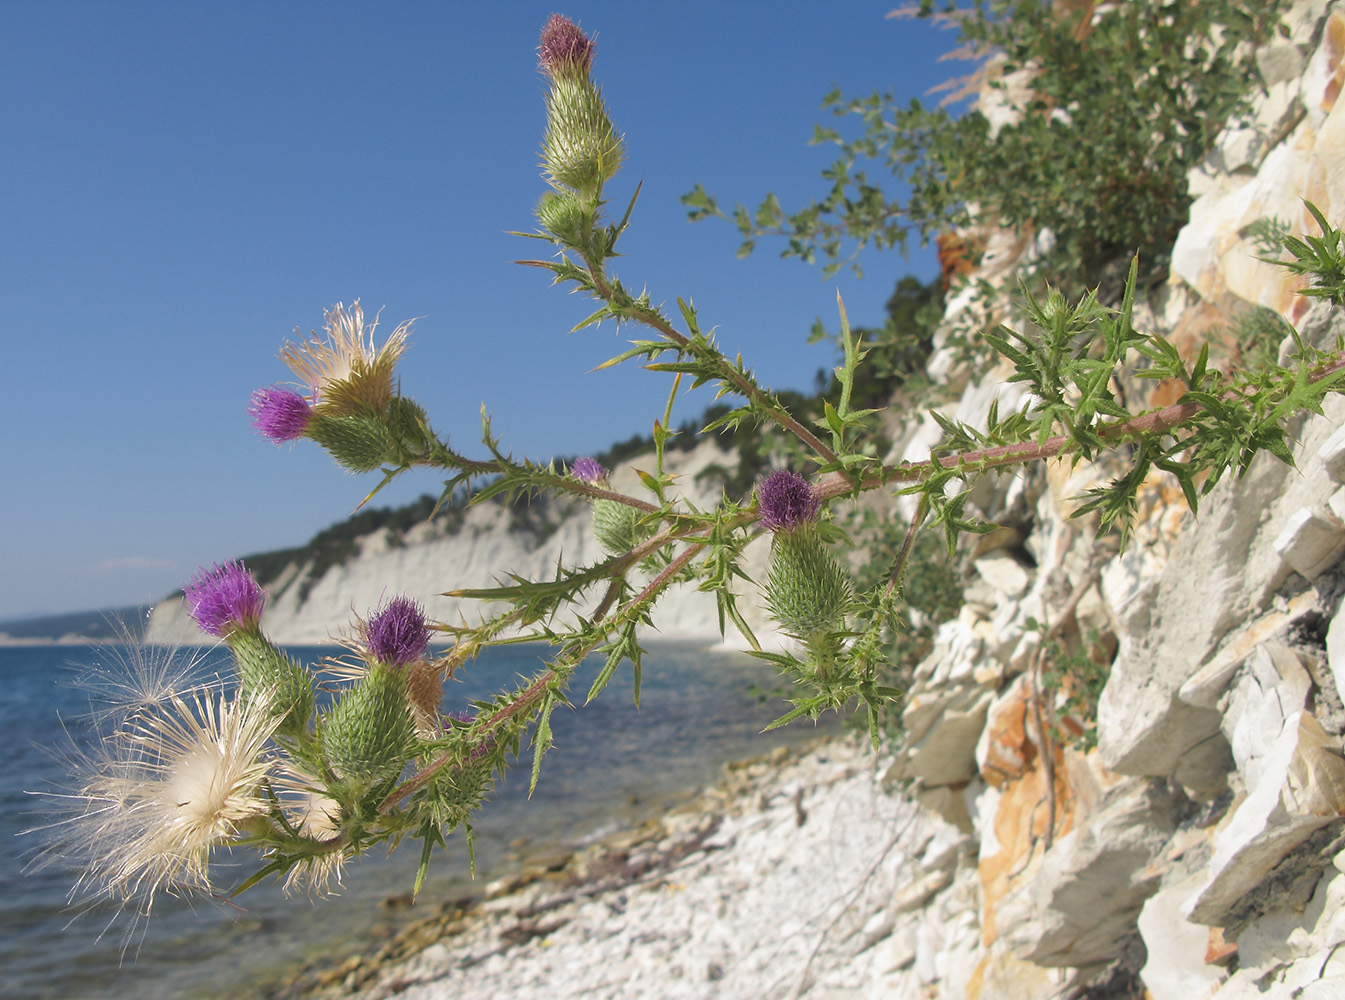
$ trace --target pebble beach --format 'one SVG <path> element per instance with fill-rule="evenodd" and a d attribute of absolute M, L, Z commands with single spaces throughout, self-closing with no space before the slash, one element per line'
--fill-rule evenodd
<path fill-rule="evenodd" d="M 893 896 L 905 889 L 907 910 L 914 911 L 931 895 L 949 886 L 960 860 L 974 851 L 957 829 L 882 786 L 886 766 L 865 741 L 841 736 L 802 752 L 780 748 L 768 757 L 729 765 L 723 779 L 680 808 L 568 855 L 539 860 L 489 885 L 480 897 L 445 901 L 377 951 L 305 969 L 269 996 L 279 999 L 353 997 L 362 1000 L 464 998 L 680 998 L 825 996 L 836 990 L 852 995 L 884 970 L 900 973 L 915 962 L 915 940 L 896 932 Z M 969 898 L 969 926 L 974 927 L 975 904 Z"/>

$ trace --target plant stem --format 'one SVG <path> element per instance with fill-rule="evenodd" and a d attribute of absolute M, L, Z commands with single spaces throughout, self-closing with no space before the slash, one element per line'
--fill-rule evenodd
<path fill-rule="evenodd" d="M 901 579 L 918 531 L 923 523 L 928 511 L 928 498 L 922 495 L 918 504 L 917 510 L 912 519 L 884 592 L 884 597 L 890 597 Z"/>
<path fill-rule="evenodd" d="M 1072 451 L 1073 437 L 1063 434 L 1051 437 L 1042 442 L 1020 442 L 970 450 L 934 458 L 922 462 L 883 467 L 882 472 L 865 477 L 859 484 L 859 490 L 870 489 L 890 482 L 913 483 L 924 481 L 938 468 L 956 469 L 964 466 L 973 471 L 1027 464 L 1061 456 Z M 1160 434 L 1178 429 L 1206 409 L 1198 402 L 1178 402 L 1158 410 L 1125 420 L 1106 423 L 1096 428 L 1097 435 L 1114 446 L 1129 439 Z M 832 473 L 816 486 L 818 495 L 824 501 L 856 490 L 855 484 L 840 473 Z M 1314 382 L 1345 371 L 1345 357 L 1337 357 L 1308 371 L 1308 379 Z"/>
<path fill-rule="evenodd" d="M 752 381 L 733 369 L 719 352 L 715 351 L 709 360 L 714 364 L 722 380 L 730 384 L 741 394 L 764 409 L 773 420 L 792 433 L 806 446 L 815 452 L 828 464 L 837 461 L 837 455 L 815 435 L 785 410 L 770 404 L 761 390 Z M 640 322 L 656 331 L 684 352 L 696 354 L 690 339 L 666 321 L 654 310 L 638 306 L 628 301 L 619 304 L 633 312 Z M 616 293 L 607 281 L 600 264 L 584 254 L 584 260 L 590 275 L 596 295 L 610 306 L 616 307 Z"/>

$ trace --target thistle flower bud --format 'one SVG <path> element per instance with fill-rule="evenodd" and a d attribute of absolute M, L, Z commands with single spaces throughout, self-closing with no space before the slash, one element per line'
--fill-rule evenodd
<path fill-rule="evenodd" d="M 366 415 L 354 414 L 331 416 L 316 414 L 308 425 L 307 435 L 327 450 L 339 465 L 351 472 L 360 473 L 377 470 L 384 462 L 396 462 L 396 446 L 388 427 L 381 419 Z"/>
<path fill-rule="evenodd" d="M 468 763 L 473 763 L 486 755 L 495 745 L 495 740 L 493 734 L 487 733 L 482 739 L 473 746 L 469 754 Z M 472 725 L 477 719 L 473 714 L 461 711 L 449 713 L 446 728 L 450 727 L 452 722 L 456 722 L 465 727 Z"/>
<path fill-rule="evenodd" d="M 184 589 L 184 596 L 191 618 L 207 633 L 223 638 L 233 654 L 243 693 L 251 698 L 261 697 L 270 704 L 274 716 L 282 717 L 281 730 L 298 733 L 303 730 L 312 711 L 314 698 L 311 680 L 303 667 L 276 648 L 261 634 L 260 621 L 266 594 L 242 563 L 236 561 L 210 570 L 202 569 Z"/>
<path fill-rule="evenodd" d="M 772 562 L 766 585 L 766 599 L 772 615 L 786 633 L 807 643 L 827 633 L 844 629 L 846 613 L 853 603 L 853 590 L 848 576 L 829 551 L 825 542 L 813 527 L 776 535 L 772 550 Z"/>
<path fill-rule="evenodd" d="M 543 228 L 566 244 L 573 246 L 581 246 L 596 222 L 596 214 L 592 208 L 571 191 L 552 191 L 544 195 L 537 209 L 537 217 Z"/>
<path fill-rule="evenodd" d="M 816 521 L 820 508 L 820 502 L 814 490 L 801 475 L 787 470 L 778 470 L 766 478 L 758 487 L 758 507 L 759 517 L 763 525 L 772 532 L 792 531 L 803 525 Z"/>
<path fill-rule="evenodd" d="M 549 182 L 558 189 L 569 188 L 586 198 L 596 197 L 603 183 L 616 173 L 625 157 L 623 137 L 616 133 L 600 92 L 589 77 L 594 53 L 593 43 L 574 23 L 560 15 L 554 15 L 543 30 L 539 51 L 541 67 L 552 83 L 547 99 L 547 127 L 543 143 L 543 164 Z"/>
<path fill-rule="evenodd" d="M 277 386 L 271 386 L 253 391 L 248 409 L 254 429 L 277 445 L 304 438 L 311 415 L 311 407 L 307 399 L 294 391 Z"/>
<path fill-rule="evenodd" d="M 598 461 L 590 457 L 585 456 L 577 459 L 571 465 L 570 474 L 576 478 L 586 483 L 595 484 L 606 482 L 609 472 Z"/>
<path fill-rule="evenodd" d="M 279 649 L 261 634 L 258 628 L 234 630 L 225 639 L 233 656 L 243 694 L 250 698 L 262 697 L 270 702 L 273 717 L 281 717 L 280 731 L 290 735 L 298 735 L 305 732 L 314 707 L 313 681 L 303 666 Z"/>
<path fill-rule="evenodd" d="M 626 504 L 604 498 L 595 498 L 593 502 L 593 524 L 595 536 L 605 551 L 614 555 L 623 554 L 638 544 L 648 534 L 639 526 L 640 514 L 636 509 Z M 580 457 L 572 463 L 570 472 L 575 478 L 591 485 L 607 487 L 609 472 L 598 461 L 590 457 Z"/>
<path fill-rule="evenodd" d="M 620 555 L 630 550 L 642 541 L 647 533 L 641 529 L 639 511 L 629 505 L 605 498 L 598 498 L 593 501 L 593 524 L 595 536 L 605 551 L 613 555 Z"/>
<path fill-rule="evenodd" d="M 386 425 L 393 438 L 403 447 L 415 456 L 422 456 L 428 453 L 434 443 L 434 437 L 430 429 L 427 415 L 423 407 L 411 399 L 397 395 L 390 402 L 387 413 Z"/>
<path fill-rule="evenodd" d="M 430 637 L 422 607 L 410 598 L 399 596 L 391 599 L 364 626 L 365 637 L 371 658 L 381 664 L 393 667 L 405 667 L 422 658 L 428 649 Z"/>
<path fill-rule="evenodd" d="M 411 714 L 408 705 L 406 678 L 404 670 L 375 664 L 361 680 L 338 700 L 322 726 L 322 743 L 328 759 L 337 774 L 373 788 L 401 774 L 413 735 Z"/>
<path fill-rule="evenodd" d="M 494 735 L 488 733 L 461 747 L 457 765 L 450 771 L 446 771 L 444 779 L 438 784 L 438 790 L 446 805 L 449 818 L 459 823 L 468 822 L 473 809 L 477 808 L 493 782 L 493 768 L 487 756 L 495 746 Z M 457 729 L 459 737 L 476 722 L 476 717 L 467 712 L 451 712 L 444 722 L 444 735 L 453 734 Z"/>
<path fill-rule="evenodd" d="M 850 577 L 831 554 L 816 525 L 821 503 L 813 489 L 801 475 L 782 469 L 770 475 L 758 488 L 758 511 L 761 522 L 774 533 L 771 567 L 764 591 L 770 613 L 786 633 L 807 644 L 816 654 L 835 645 L 827 636 L 844 629 L 846 614 L 854 602 Z"/>
<path fill-rule="evenodd" d="M 202 630 L 214 636 L 225 638 L 234 631 L 255 629 L 258 625 L 265 603 L 266 595 L 249 571 L 240 562 L 234 561 L 221 566 L 216 564 L 209 570 L 202 568 L 184 588 L 184 597 L 190 616 Z"/>

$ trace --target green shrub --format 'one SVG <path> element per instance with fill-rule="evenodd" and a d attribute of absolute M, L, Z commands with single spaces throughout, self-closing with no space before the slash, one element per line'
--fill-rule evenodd
<path fill-rule="evenodd" d="M 825 197 L 791 213 L 769 194 L 754 212 L 739 204 L 732 213 L 748 253 L 763 234 L 786 238 L 783 255 L 823 262 L 832 273 L 865 247 L 905 249 L 913 236 L 923 243 L 951 227 L 977 223 L 1003 226 L 1025 234 L 1052 233 L 1038 268 L 1042 277 L 1071 294 L 1109 278 L 1118 288 L 1127 259 L 1136 252 L 1152 275 L 1164 273 L 1172 240 L 1189 215 L 1188 172 L 1206 155 L 1221 128 L 1244 113 L 1259 78 L 1252 45 L 1268 39 L 1279 25 L 1280 0 L 1131 0 L 1099 9 L 1088 3 L 1075 11 L 1044 0 L 976 0 L 970 7 L 920 0 L 918 17 L 943 16 L 958 25 L 962 46 L 976 53 L 991 88 L 1019 104 L 1012 87 L 1023 82 L 1030 87 L 1017 119 L 996 127 L 980 108 L 957 115 L 947 107 L 927 108 L 919 99 L 901 107 L 890 92 L 849 99 L 834 89 L 822 105 L 840 118 L 861 120 L 858 135 L 818 126 L 811 141 L 836 143 L 841 155 L 822 175 L 830 185 Z M 693 218 L 724 214 L 713 197 L 699 186 L 684 198 Z"/>

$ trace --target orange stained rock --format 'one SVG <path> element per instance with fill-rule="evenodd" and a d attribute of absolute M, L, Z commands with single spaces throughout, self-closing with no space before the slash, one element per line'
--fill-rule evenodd
<path fill-rule="evenodd" d="M 949 289 L 955 279 L 971 273 L 976 267 L 985 249 L 985 236 L 970 236 L 957 232 L 947 231 L 937 234 L 935 239 L 938 258 L 940 264 L 942 288 Z"/>
<path fill-rule="evenodd" d="M 966 1000 L 1001 1000 L 1005 998 L 1046 997 L 1056 993 L 1059 982 L 1054 970 L 1020 959 L 1004 948 L 989 950 L 979 961 L 969 977 L 965 991 Z"/>
<path fill-rule="evenodd" d="M 1046 829 L 1050 810 L 1041 755 L 1034 751 L 1021 778 L 1004 782 L 992 822 L 995 848 L 992 854 L 983 850 L 977 869 L 981 884 L 981 924 L 983 946 L 988 947 L 999 937 L 994 915 L 999 901 L 1038 874 L 1046 849 Z M 1053 844 L 1072 833 L 1091 813 L 1103 791 L 1124 779 L 1103 767 L 1096 751 L 1086 754 L 1057 744 L 1054 749 L 1055 818 Z M 1036 728 L 1028 726 L 1029 740 Z"/>
<path fill-rule="evenodd" d="M 1230 943 L 1225 940 L 1222 927 L 1210 927 L 1205 958 L 1206 964 L 1212 964 L 1222 966 L 1228 965 L 1236 955 L 1238 950 L 1236 943 Z"/>
<path fill-rule="evenodd" d="M 986 721 L 987 753 L 980 769 L 982 778 L 993 787 L 1001 787 L 1009 781 L 1021 778 L 1036 754 L 1036 748 L 1027 733 L 1027 713 L 1030 696 L 1027 674 L 1021 674 L 990 708 Z"/>
<path fill-rule="evenodd" d="M 1040 866 L 1045 847 L 1048 817 L 1050 811 L 1045 772 L 1040 755 L 1034 752 L 1021 777 L 1004 783 L 992 823 L 998 850 L 988 855 L 983 853 L 978 864 L 978 873 L 982 886 L 981 942 L 987 947 L 999 937 L 994 915 L 998 902 L 1016 887 L 1034 876 Z M 1073 752 L 1055 749 L 1055 814 L 1054 837 L 1058 839 L 1074 829 L 1075 798 L 1069 779 L 1071 773 L 1065 758 Z"/>
<path fill-rule="evenodd" d="M 1324 110 L 1330 111 L 1334 106 L 1345 84 L 1345 13 L 1337 9 L 1328 17 L 1324 32 L 1323 47 L 1329 73 L 1319 106 Z"/>

